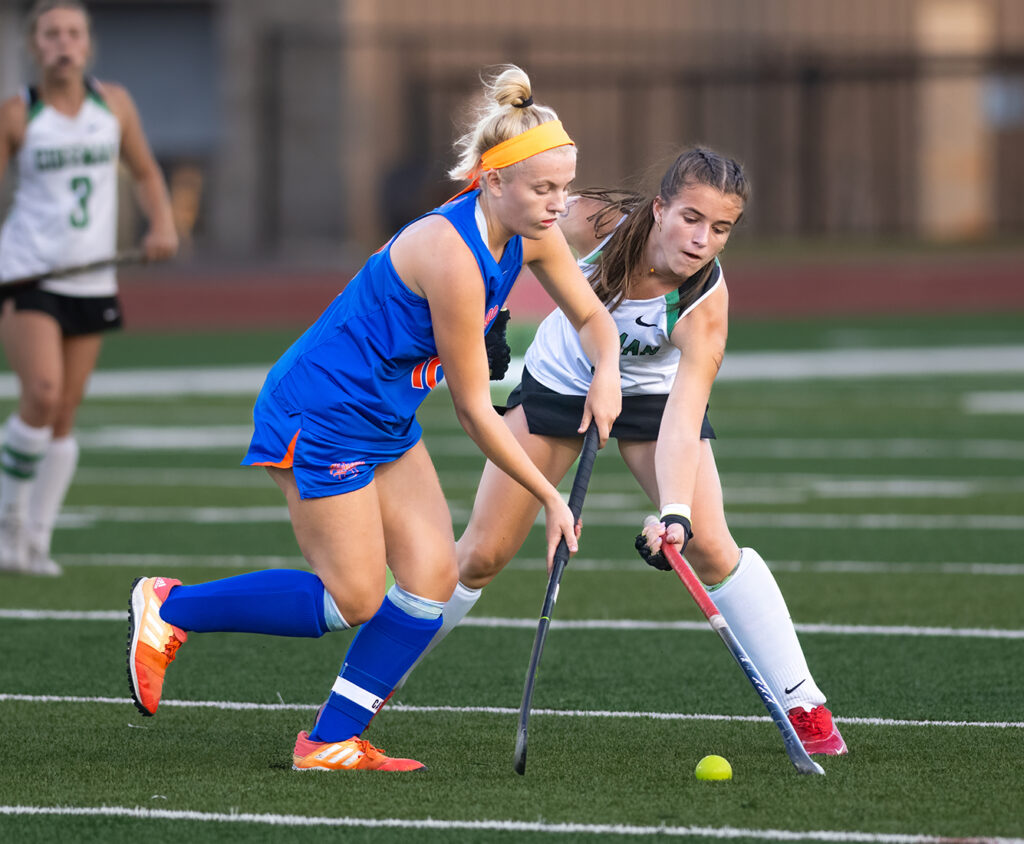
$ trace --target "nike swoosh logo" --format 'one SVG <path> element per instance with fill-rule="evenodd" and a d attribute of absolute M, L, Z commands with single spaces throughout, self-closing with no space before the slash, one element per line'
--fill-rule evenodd
<path fill-rule="evenodd" d="M 637 325 L 645 327 L 657 327 L 657 325 L 644 322 L 640 316 L 638 316 L 635 321 Z"/>
<path fill-rule="evenodd" d="M 787 695 L 792 693 L 802 685 L 806 682 L 806 678 L 790 688 L 785 688 L 784 690 Z"/>

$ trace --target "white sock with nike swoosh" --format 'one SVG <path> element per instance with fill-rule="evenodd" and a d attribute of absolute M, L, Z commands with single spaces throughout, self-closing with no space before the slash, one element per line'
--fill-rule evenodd
<path fill-rule="evenodd" d="M 723 585 L 712 592 L 712 597 L 729 626 L 785 711 L 800 706 L 810 709 L 825 702 L 826 698 L 817 686 L 809 670 L 784 599 L 774 578 L 766 563 L 754 549 L 742 548 L 738 567 Z"/>

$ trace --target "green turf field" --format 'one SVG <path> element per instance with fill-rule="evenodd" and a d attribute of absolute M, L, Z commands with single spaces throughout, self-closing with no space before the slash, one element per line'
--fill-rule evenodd
<path fill-rule="evenodd" d="M 124 661 L 128 587 L 137 575 L 166 574 L 192 583 L 258 567 L 301 566 L 279 492 L 258 470 L 237 468 L 247 440 L 251 395 L 129 395 L 89 398 L 80 413 L 81 463 L 53 549 L 67 574 L 54 580 L 0 575 L 0 841 L 344 840 L 349 841 L 623 841 L 657 834 L 676 840 L 934 841 L 939 837 L 1024 839 L 1024 679 L 1024 368 L 1009 371 L 863 378 L 722 379 L 711 398 L 729 521 L 740 544 L 755 546 L 775 569 L 812 667 L 852 751 L 844 758 L 820 757 L 826 777 L 798 777 L 754 692 L 674 576 L 649 569 L 632 552 L 632 538 L 649 506 L 611 447 L 599 457 L 585 508 L 581 551 L 566 573 L 535 696 L 527 774 L 519 778 L 510 767 L 522 684 L 546 582 L 539 528 L 510 568 L 487 590 L 467 624 L 433 653 L 371 727 L 368 738 L 389 752 L 423 759 L 431 770 L 417 775 L 295 773 L 289 769 L 292 743 L 332 684 L 350 635 L 291 641 L 244 635 L 193 635 L 171 667 L 159 716 L 143 719 L 128 701 Z M 734 324 L 729 346 L 737 353 L 885 348 L 969 348 L 1020 344 L 1024 314 L 997 316 Z M 295 332 L 123 336 L 111 338 L 100 369 L 269 365 Z M 459 531 L 467 516 L 482 460 L 455 421 L 446 391 L 437 390 L 420 414 Z M 693 766 L 710 752 L 728 757 L 736 774 L 730 783 L 698 783 Z"/>

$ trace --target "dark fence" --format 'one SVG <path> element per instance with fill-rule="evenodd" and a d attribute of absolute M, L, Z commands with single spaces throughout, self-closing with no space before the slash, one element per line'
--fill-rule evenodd
<path fill-rule="evenodd" d="M 344 122 L 354 118 L 341 105 L 363 95 L 377 101 L 382 147 L 395 150 L 384 158 L 368 156 L 382 198 L 375 223 L 386 233 L 452 192 L 443 172 L 451 163 L 456 118 L 479 90 L 479 69 L 500 62 L 513 62 L 529 69 L 538 100 L 555 107 L 580 147 L 579 185 L 651 184 L 677 150 L 693 143 L 707 144 L 745 162 L 755 189 L 747 225 L 754 234 L 769 236 L 915 236 L 921 232 L 921 86 L 939 81 L 971 83 L 981 101 L 991 153 L 992 234 L 1024 234 L 1024 53 L 1004 50 L 979 58 L 929 56 L 875 50 L 859 54 L 791 48 L 777 53 L 756 44 L 715 46 L 647 36 L 630 42 L 615 38 L 615 60 L 608 59 L 611 34 L 575 36 L 569 49 L 553 38 L 496 37 L 494 29 L 387 37 L 376 31 L 337 35 L 291 27 L 272 30 L 262 49 L 264 116 L 260 146 L 268 181 L 263 205 L 267 238 L 288 237 L 291 228 L 310 227 L 312 215 L 344 237 L 357 210 L 344 203 L 345 175 L 337 173 L 343 209 L 332 215 L 330 202 L 315 212 L 301 210 L 305 197 L 323 189 L 324 170 L 309 163 L 327 160 L 335 138 L 341 159 L 360 157 L 360 150 L 345 149 Z M 379 91 L 350 91 L 347 73 L 356 59 L 385 69 Z M 287 73 L 298 65 L 309 85 L 325 83 L 330 97 L 303 106 Z M 303 133 L 282 134 L 282 124 L 302 120 Z"/>

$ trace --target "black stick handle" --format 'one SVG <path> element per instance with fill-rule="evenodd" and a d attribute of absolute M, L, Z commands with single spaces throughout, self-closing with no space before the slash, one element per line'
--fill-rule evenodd
<path fill-rule="evenodd" d="M 533 694 L 540 662 L 554 605 L 557 599 L 561 578 L 569 559 L 569 550 L 564 536 L 557 546 L 548 583 L 525 681 L 513 764 L 514 770 L 521 775 L 525 774 L 529 719 Z M 576 524 L 579 520 L 598 448 L 599 438 L 596 423 L 592 422 L 586 434 L 569 500 L 569 506 Z"/>
<path fill-rule="evenodd" d="M 12 279 L 0 281 L 0 292 L 31 287 L 47 280 L 68 277 L 109 267 L 129 264 L 142 263 L 146 261 L 145 253 L 140 249 L 126 250 L 111 257 L 82 264 L 55 269 L 44 272 Z"/>

